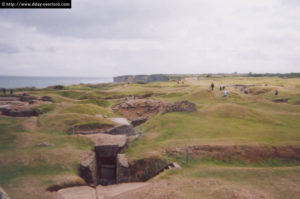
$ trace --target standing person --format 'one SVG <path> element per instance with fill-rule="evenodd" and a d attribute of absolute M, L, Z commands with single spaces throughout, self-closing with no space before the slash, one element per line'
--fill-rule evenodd
<path fill-rule="evenodd" d="M 211 83 L 211 89 L 213 92 L 214 88 L 214 83 Z"/>
<path fill-rule="evenodd" d="M 10 89 L 10 94 L 13 95 L 13 89 Z"/>
<path fill-rule="evenodd" d="M 278 90 L 276 88 L 275 92 L 275 96 L 279 95 L 278 94 Z"/>
<path fill-rule="evenodd" d="M 221 84 L 219 89 L 220 89 L 221 92 L 222 88 L 222 86 Z"/>
<path fill-rule="evenodd" d="M 228 91 L 226 90 L 224 90 L 223 95 L 223 97 L 227 97 L 228 95 Z"/>
<path fill-rule="evenodd" d="M 2 89 L 3 91 L 4 96 L 6 93 L 6 89 L 5 88 Z"/>
<path fill-rule="evenodd" d="M 184 80 L 182 80 L 182 85 L 184 85 Z"/>

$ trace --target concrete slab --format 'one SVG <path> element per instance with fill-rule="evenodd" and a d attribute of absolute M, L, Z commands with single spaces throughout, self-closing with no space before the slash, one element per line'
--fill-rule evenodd
<path fill-rule="evenodd" d="M 77 186 L 69 188 L 61 189 L 57 192 L 63 199 L 97 199 L 96 192 L 96 190 L 95 189 L 88 186 Z"/>
<path fill-rule="evenodd" d="M 98 199 L 107 199 L 132 191 L 134 191 L 141 188 L 145 187 L 149 185 L 149 183 L 123 183 L 121 184 L 112 185 L 108 186 L 104 186 L 98 185 L 96 189 L 96 191 Z"/>
<path fill-rule="evenodd" d="M 121 148 L 125 146 L 127 142 L 127 136 L 125 135 L 119 135 L 101 134 L 89 134 L 85 135 L 82 135 L 92 140 L 95 144 L 96 145 L 117 145 Z"/>
<path fill-rule="evenodd" d="M 117 157 L 118 163 L 119 161 L 120 166 L 127 168 L 129 168 L 129 166 L 128 159 L 127 159 L 125 154 L 118 154 Z"/>
<path fill-rule="evenodd" d="M 15 97 L 0 97 L 0 101 L 5 101 L 9 102 L 12 101 L 19 101 L 19 98 Z"/>
<path fill-rule="evenodd" d="M 107 118 L 110 120 L 121 125 L 130 125 L 130 124 L 126 118 Z"/>

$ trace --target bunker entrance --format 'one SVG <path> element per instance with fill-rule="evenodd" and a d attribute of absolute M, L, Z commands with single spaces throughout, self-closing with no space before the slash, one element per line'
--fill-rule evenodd
<path fill-rule="evenodd" d="M 100 145 L 102 146 L 97 146 L 95 147 L 97 166 L 97 172 L 98 174 L 97 179 L 98 183 L 96 184 L 107 185 L 116 184 L 116 172 L 117 168 L 116 168 L 118 149 L 118 145 Z"/>

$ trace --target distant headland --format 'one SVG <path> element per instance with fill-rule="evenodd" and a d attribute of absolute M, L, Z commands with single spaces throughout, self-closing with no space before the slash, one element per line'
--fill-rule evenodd
<path fill-rule="evenodd" d="M 166 75 L 162 74 L 154 74 L 152 75 L 134 75 L 118 76 L 113 78 L 113 81 L 116 82 L 120 83 L 121 82 L 127 82 L 131 83 L 138 82 L 146 82 L 144 83 L 159 81 L 168 81 L 169 79 L 170 78 Z"/>

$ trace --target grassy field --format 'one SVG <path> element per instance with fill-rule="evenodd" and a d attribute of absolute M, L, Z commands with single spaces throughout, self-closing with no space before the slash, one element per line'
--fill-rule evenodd
<path fill-rule="evenodd" d="M 81 85 L 66 86 L 64 90 L 46 89 L 32 91 L 31 95 L 39 96 L 48 95 L 54 99 L 54 103 L 38 107 L 43 114 L 36 119 L 32 118 L 24 118 L 0 117 L 0 184 L 9 194 L 13 198 L 51 198 L 51 194 L 45 191 L 46 187 L 55 184 L 63 184 L 71 181 L 79 183 L 83 181 L 77 176 L 77 168 L 83 155 L 92 150 L 93 145 L 91 141 L 85 138 L 70 135 L 71 126 L 88 124 L 99 125 L 111 125 L 111 121 L 94 116 L 98 114 L 121 117 L 118 112 L 113 112 L 110 107 L 120 102 L 120 99 L 109 99 L 113 96 L 138 95 L 152 94 L 152 98 L 172 102 L 183 100 L 188 100 L 196 104 L 198 111 L 190 113 L 175 113 L 157 114 L 135 130 L 144 132 L 132 145 L 126 153 L 130 161 L 153 155 L 157 155 L 166 160 L 175 160 L 181 163 L 183 169 L 168 171 L 151 180 L 158 185 L 163 185 L 170 183 L 170 190 L 177 190 L 176 195 L 169 198 L 230 198 L 236 192 L 244 195 L 236 198 L 246 198 L 248 192 L 255 198 L 298 198 L 300 187 L 300 169 L 297 163 L 274 160 L 257 163 L 247 163 L 239 161 L 224 162 L 211 159 L 207 159 L 200 161 L 191 159 L 189 164 L 185 163 L 184 159 L 175 159 L 163 153 L 165 148 L 180 147 L 195 145 L 245 145 L 300 146 L 300 78 L 258 77 L 236 77 L 187 78 L 184 85 L 173 82 L 158 82 L 146 84 L 115 84 Z M 234 84 L 250 85 L 251 93 L 247 94 L 233 87 Z M 224 98 L 218 87 L 222 83 L 230 93 L 228 97 Z M 35 147 L 42 142 L 52 143 L 53 147 Z M 289 98 L 286 103 L 276 103 L 272 100 Z M 209 91 L 209 86 L 212 81 L 216 86 L 214 91 Z M 274 95 L 275 88 L 279 91 L 279 96 Z"/>

